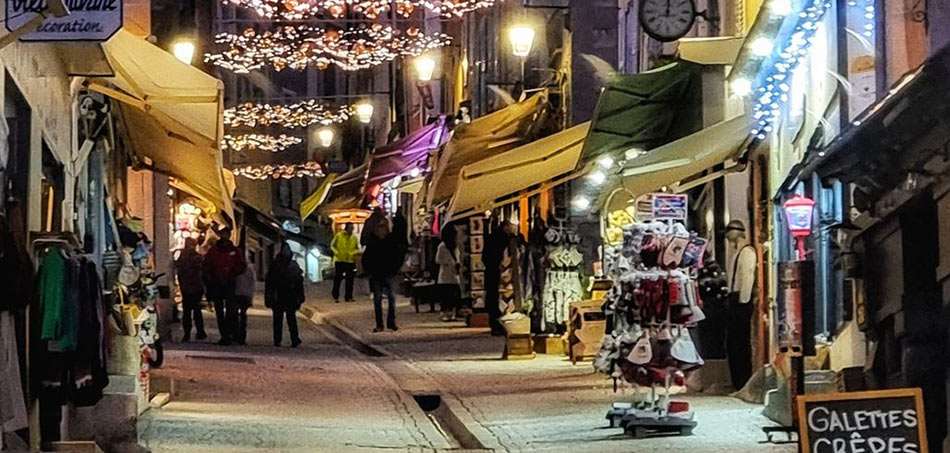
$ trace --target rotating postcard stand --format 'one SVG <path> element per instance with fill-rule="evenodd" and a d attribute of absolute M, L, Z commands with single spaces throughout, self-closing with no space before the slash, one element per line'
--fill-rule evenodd
<path fill-rule="evenodd" d="M 690 435 L 697 424 L 688 402 L 674 400 L 673 395 L 685 387 L 687 373 L 699 368 L 703 364 L 688 329 L 705 318 L 698 293 L 697 274 L 707 242 L 695 233 L 688 232 L 683 224 L 686 212 L 685 197 L 657 193 L 653 198 L 651 218 L 639 220 L 623 229 L 623 243 L 607 253 L 614 284 L 607 298 L 607 311 L 613 322 L 613 331 L 606 336 L 603 345 L 594 362 L 595 367 L 615 380 L 615 390 L 618 383 L 630 384 L 635 390 L 633 401 L 615 402 L 605 416 L 613 427 L 620 427 L 635 438 L 643 438 L 655 434 Z"/>

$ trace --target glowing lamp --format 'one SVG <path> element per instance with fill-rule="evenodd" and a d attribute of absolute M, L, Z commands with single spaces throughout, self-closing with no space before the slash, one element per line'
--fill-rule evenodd
<path fill-rule="evenodd" d="M 815 203 L 814 201 L 797 193 L 794 197 L 786 201 L 783 205 L 788 226 L 790 233 L 795 239 L 797 243 L 798 253 L 798 260 L 805 260 L 804 239 L 812 233 L 813 214 Z"/>
<path fill-rule="evenodd" d="M 327 148 L 331 146 L 335 135 L 332 129 L 328 128 L 323 128 L 318 131 L 317 134 L 319 142 L 322 147 Z"/>
<path fill-rule="evenodd" d="M 531 28 L 525 25 L 516 25 L 509 29 L 509 37 L 512 47 L 512 51 L 515 56 L 522 57 L 527 57 L 530 53 L 535 35 L 535 31 Z"/>
<path fill-rule="evenodd" d="M 196 49 L 194 42 L 184 40 L 173 43 L 172 52 L 176 59 L 177 59 L 183 63 L 190 65 L 192 63 Z"/>
<path fill-rule="evenodd" d="M 425 82 L 431 81 L 436 65 L 436 63 L 434 59 L 428 56 L 420 56 L 414 60 L 414 64 L 418 81 Z"/>
<path fill-rule="evenodd" d="M 368 124 L 371 122 L 374 111 L 374 105 L 368 102 L 357 104 L 356 109 L 357 117 L 362 124 Z"/>

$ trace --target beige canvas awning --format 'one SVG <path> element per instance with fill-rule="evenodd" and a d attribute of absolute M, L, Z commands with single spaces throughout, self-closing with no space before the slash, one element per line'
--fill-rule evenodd
<path fill-rule="evenodd" d="M 625 194 L 611 197 L 610 206 L 607 206 L 608 212 L 624 207 L 637 196 L 655 191 L 665 186 L 669 186 L 699 174 L 731 159 L 738 158 L 749 141 L 750 120 L 746 115 L 742 115 L 704 129 L 696 133 L 649 151 L 626 162 L 622 174 L 622 188 Z"/>
<path fill-rule="evenodd" d="M 679 57 L 684 60 L 704 65 L 730 65 L 734 64 L 745 41 L 742 37 L 731 37 L 724 37 L 684 38 L 679 40 Z"/>
<path fill-rule="evenodd" d="M 456 190 L 447 213 L 451 219 L 458 218 L 478 210 L 491 208 L 495 205 L 494 201 L 502 197 L 519 193 L 524 190 L 573 172 L 577 165 L 591 124 L 587 122 L 503 153 L 495 155 L 463 167 L 459 176 Z"/>
<path fill-rule="evenodd" d="M 471 123 L 461 125 L 456 128 L 433 169 L 434 173 L 428 188 L 427 203 L 432 206 L 448 201 L 454 193 L 462 167 L 521 145 L 528 139 L 531 126 L 546 105 L 548 92 L 544 90 L 518 103 L 510 105 L 500 110 L 475 119 Z"/>
<path fill-rule="evenodd" d="M 180 180 L 189 192 L 211 203 L 233 220 L 233 207 L 230 190 L 225 179 L 220 145 L 223 132 L 223 82 L 189 65 L 184 64 L 162 49 L 125 31 L 121 31 L 101 46 L 114 73 L 112 77 L 92 79 L 88 84 L 89 88 L 117 100 L 117 108 L 132 156 L 138 164 Z"/>

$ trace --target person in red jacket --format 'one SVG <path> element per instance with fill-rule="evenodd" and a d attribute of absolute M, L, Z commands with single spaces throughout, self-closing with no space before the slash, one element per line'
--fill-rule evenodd
<path fill-rule="evenodd" d="M 218 326 L 221 338 L 218 344 L 223 345 L 230 345 L 237 331 L 238 317 L 238 303 L 234 294 L 237 277 L 246 271 L 247 265 L 243 252 L 233 244 L 230 238 L 232 230 L 227 226 L 218 231 L 219 240 L 209 249 L 204 258 L 202 268 L 207 298 L 213 302 Z"/>

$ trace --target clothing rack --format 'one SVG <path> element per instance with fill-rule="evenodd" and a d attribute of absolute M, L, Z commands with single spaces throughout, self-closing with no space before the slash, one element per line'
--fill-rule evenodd
<path fill-rule="evenodd" d="M 31 452 L 41 452 L 40 406 L 39 399 L 35 397 L 31 372 L 32 346 L 33 337 L 31 328 L 33 314 L 36 304 L 32 304 L 25 311 L 25 340 L 24 357 L 26 382 L 25 394 L 28 404 L 27 413 L 28 417 L 29 445 Z M 34 231 L 29 233 L 30 254 L 33 260 L 34 272 L 38 271 L 37 251 L 42 248 L 57 245 L 78 250 L 81 246 L 75 234 L 71 232 L 65 232 L 59 233 Z"/>

